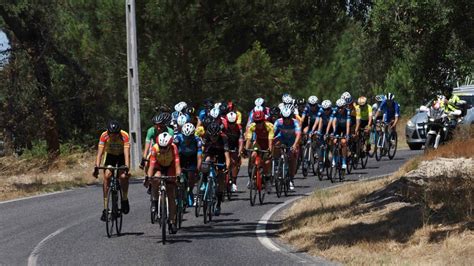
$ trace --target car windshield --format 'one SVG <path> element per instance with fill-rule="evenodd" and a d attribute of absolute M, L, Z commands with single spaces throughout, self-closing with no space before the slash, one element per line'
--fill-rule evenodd
<path fill-rule="evenodd" d="M 458 97 L 460 98 L 460 99 L 465 101 L 468 103 L 466 104 L 473 105 L 474 107 L 474 95 L 462 95 Z"/>

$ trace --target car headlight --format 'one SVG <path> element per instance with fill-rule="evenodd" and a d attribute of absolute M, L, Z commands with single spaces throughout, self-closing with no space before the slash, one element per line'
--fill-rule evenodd
<path fill-rule="evenodd" d="M 408 120 L 407 125 L 409 127 L 415 127 L 415 123 L 414 123 L 410 120 Z"/>

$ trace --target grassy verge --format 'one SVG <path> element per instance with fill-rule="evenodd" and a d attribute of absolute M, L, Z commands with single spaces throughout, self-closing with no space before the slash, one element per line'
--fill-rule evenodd
<path fill-rule="evenodd" d="M 471 265 L 474 260 L 474 237 L 473 196 L 474 186 L 473 177 L 448 179 L 440 178 L 428 184 L 420 185 L 409 181 L 404 177 L 411 170 L 425 167 L 431 159 L 435 165 L 442 161 L 439 157 L 457 158 L 474 156 L 474 140 L 471 134 L 463 134 L 464 138 L 460 138 L 434 152 L 410 160 L 395 175 L 383 179 L 351 184 L 327 190 L 320 190 L 294 204 L 284 215 L 284 221 L 280 233 L 282 240 L 310 254 L 351 265 L 372 265 L 377 264 L 398 265 L 402 264 L 415 265 Z M 467 164 L 472 164 L 472 160 L 466 160 Z"/>

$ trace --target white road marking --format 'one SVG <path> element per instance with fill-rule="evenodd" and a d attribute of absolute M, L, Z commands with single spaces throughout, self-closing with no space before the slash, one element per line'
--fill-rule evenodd
<path fill-rule="evenodd" d="M 3 204 L 20 201 L 37 198 L 41 197 L 50 196 L 52 195 L 64 193 L 74 191 L 71 189 L 67 190 L 48 193 L 31 196 L 19 198 L 17 199 L 8 200 L 4 201 L 0 201 L 0 205 Z"/>
<path fill-rule="evenodd" d="M 314 192 L 307 193 L 301 196 L 296 197 L 288 200 L 283 203 L 272 208 L 263 215 L 259 221 L 256 227 L 256 234 L 259 241 L 262 245 L 268 249 L 273 252 L 279 252 L 297 259 L 301 263 L 315 263 L 313 262 L 309 262 L 303 258 L 295 254 L 291 253 L 284 248 L 279 246 L 273 241 L 268 236 L 266 227 L 272 216 L 278 211 L 282 208 L 310 194 Z M 386 177 L 396 172 L 392 172 L 392 173 L 380 175 L 375 176 L 358 180 L 357 182 L 361 182 L 381 178 Z M 320 189 L 325 190 L 331 189 L 345 185 L 348 185 L 349 183 L 345 184 L 340 184 Z"/>
<path fill-rule="evenodd" d="M 44 245 L 50 240 L 54 237 L 59 234 L 65 230 L 71 226 L 67 227 L 63 227 L 52 233 L 42 240 L 36 245 L 31 253 L 28 258 L 28 266 L 36 266 L 39 253 Z"/>

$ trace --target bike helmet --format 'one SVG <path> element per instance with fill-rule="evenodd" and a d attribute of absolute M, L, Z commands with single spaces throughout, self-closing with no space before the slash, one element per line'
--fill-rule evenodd
<path fill-rule="evenodd" d="M 341 99 L 348 100 L 346 99 L 352 98 L 352 97 L 350 93 L 346 91 L 347 92 L 345 92 L 341 95 Z"/>
<path fill-rule="evenodd" d="M 211 136 L 216 136 L 220 133 L 221 129 L 220 125 L 217 123 L 213 122 L 211 123 L 210 123 L 206 129 L 206 133 L 210 135 Z"/>
<path fill-rule="evenodd" d="M 324 100 L 322 103 L 322 108 L 328 110 L 326 109 L 330 109 L 332 106 L 332 102 L 329 100 Z"/>
<path fill-rule="evenodd" d="M 346 105 L 346 101 L 343 99 L 338 99 L 336 102 L 336 106 L 340 108 L 345 106 Z"/>
<path fill-rule="evenodd" d="M 318 99 L 317 97 L 313 95 L 314 96 L 310 96 L 308 99 L 308 103 L 311 105 L 315 105 L 318 104 Z"/>
<path fill-rule="evenodd" d="M 179 117 L 178 115 L 177 122 L 178 126 L 182 126 L 189 121 L 186 120 L 188 120 L 186 116 L 184 115 L 180 115 Z"/>
<path fill-rule="evenodd" d="M 293 100 L 291 96 L 288 94 L 284 94 L 282 97 L 282 102 L 286 104 L 288 104 L 292 103 L 292 99 Z"/>
<path fill-rule="evenodd" d="M 285 118 L 290 118 L 292 114 L 293 113 L 291 108 L 285 107 L 281 110 L 281 113 L 284 119 Z"/>
<path fill-rule="evenodd" d="M 385 97 L 383 96 L 385 95 L 376 95 L 375 98 L 376 101 L 379 102 L 383 101 Z"/>
<path fill-rule="evenodd" d="M 214 104 L 214 108 L 218 108 L 223 104 L 220 102 L 218 102 Z"/>
<path fill-rule="evenodd" d="M 108 133 L 119 133 L 121 131 L 121 127 L 118 121 L 114 120 L 110 120 L 112 121 L 109 121 L 107 125 L 107 129 Z"/>
<path fill-rule="evenodd" d="M 391 101 L 394 100 L 395 95 L 394 94 L 389 92 L 386 97 L 386 99 Z"/>
<path fill-rule="evenodd" d="M 301 106 L 306 104 L 306 100 L 303 98 L 297 100 L 297 105 Z"/>
<path fill-rule="evenodd" d="M 281 113 L 281 109 L 282 111 L 284 107 L 285 109 L 285 104 L 283 103 L 281 103 L 278 105 L 279 111 L 280 109 L 279 113 Z"/>
<path fill-rule="evenodd" d="M 358 105 L 363 106 L 365 106 L 367 102 L 367 98 L 363 96 L 361 96 L 360 98 L 359 96 L 357 103 L 358 101 Z"/>
<path fill-rule="evenodd" d="M 281 115 L 280 114 L 281 111 L 279 107 L 272 107 L 270 110 L 270 115 L 275 116 Z"/>
<path fill-rule="evenodd" d="M 174 108 L 176 110 L 174 111 L 181 112 L 187 107 L 187 104 L 186 103 L 182 101 L 182 102 L 177 103 Z"/>
<path fill-rule="evenodd" d="M 265 115 L 263 111 L 255 111 L 253 114 L 253 121 L 255 122 L 259 122 L 264 120 L 265 119 Z"/>
<path fill-rule="evenodd" d="M 264 99 L 260 97 L 256 99 L 254 103 L 255 103 L 255 106 L 263 106 L 264 104 Z"/>
<path fill-rule="evenodd" d="M 253 110 L 254 112 L 261 111 L 263 112 L 264 108 L 261 106 L 255 106 Z"/>
<path fill-rule="evenodd" d="M 172 142 L 173 138 L 168 132 L 163 132 L 158 135 L 158 139 L 157 142 L 160 147 L 165 147 L 169 146 Z"/>
<path fill-rule="evenodd" d="M 211 109 L 210 114 L 210 116 L 214 118 L 215 119 L 219 117 L 220 112 L 219 108 L 213 107 L 215 108 Z"/>
<path fill-rule="evenodd" d="M 182 130 L 183 135 L 188 136 L 190 136 L 194 134 L 195 130 L 195 128 L 193 124 L 191 123 L 185 123 L 182 127 L 181 132 Z"/>
<path fill-rule="evenodd" d="M 227 121 L 230 123 L 235 123 L 237 119 L 237 115 L 236 113 L 231 111 L 232 112 L 227 113 L 226 118 L 227 116 Z"/>
<path fill-rule="evenodd" d="M 157 124 L 161 124 L 168 125 L 171 121 L 172 118 L 170 113 L 166 112 L 162 112 L 164 113 L 160 113 L 158 116 L 154 116 L 157 118 L 155 119 L 154 117 L 153 121 L 155 125 Z"/>
<path fill-rule="evenodd" d="M 187 107 L 184 112 L 191 116 L 195 115 L 195 111 L 194 107 Z"/>

